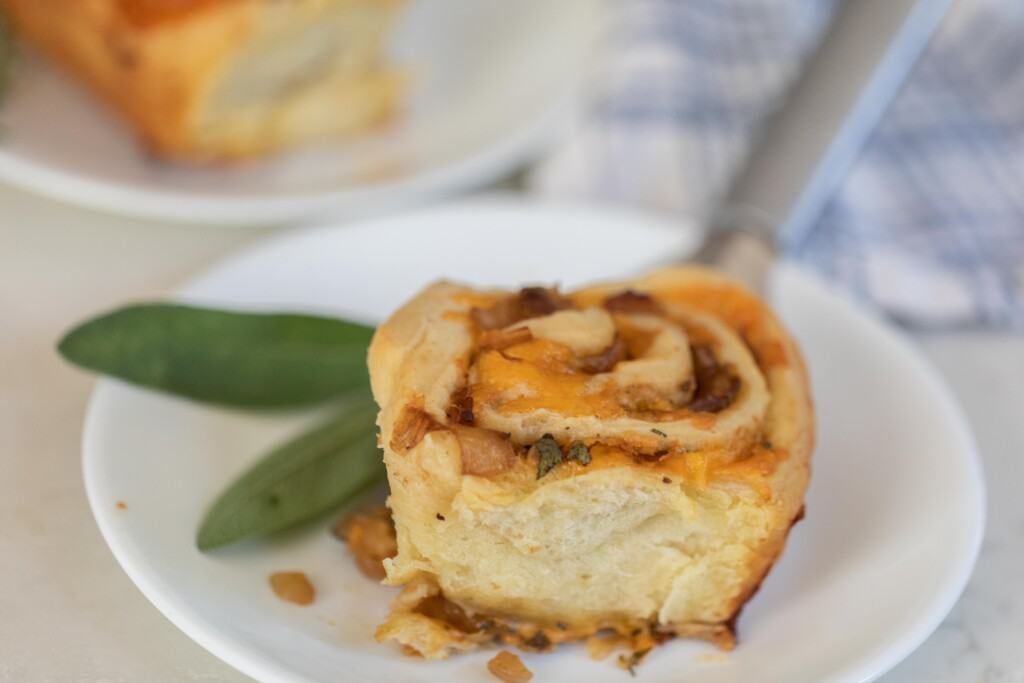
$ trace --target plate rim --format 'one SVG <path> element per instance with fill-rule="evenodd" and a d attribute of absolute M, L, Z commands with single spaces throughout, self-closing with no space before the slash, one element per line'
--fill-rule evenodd
<path fill-rule="evenodd" d="M 34 195 L 93 210 L 140 219 L 185 225 L 237 228 L 257 228 L 294 221 L 332 217 L 351 219 L 406 208 L 459 191 L 476 189 L 495 182 L 514 169 L 538 158 L 572 121 L 576 103 L 583 94 L 587 63 L 581 59 L 576 63 L 571 76 L 552 91 L 531 116 L 524 117 L 506 131 L 485 140 L 472 149 L 419 172 L 381 181 L 341 186 L 337 189 L 299 190 L 272 197 L 232 192 L 205 195 L 181 190 L 163 190 L 128 182 L 95 178 L 87 174 L 25 156 L 0 144 L 0 181 Z M 581 53 L 593 50 L 607 17 L 599 3 L 579 2 L 577 6 L 584 21 L 578 40 Z M 60 70 L 51 60 L 29 48 L 39 69 Z M 125 123 L 118 122 L 125 131 L 126 144 L 140 144 Z M 90 91 L 85 93 L 94 108 L 107 109 Z M 80 87 L 61 73 L 62 87 Z"/>
<path fill-rule="evenodd" d="M 862 653 L 847 670 L 837 672 L 832 680 L 853 683 L 868 683 L 889 671 L 917 649 L 943 621 L 962 594 L 972 574 L 984 538 L 987 498 L 982 461 L 967 417 L 943 376 L 905 333 L 890 324 L 878 314 L 857 304 L 849 295 L 827 286 L 828 291 L 871 325 L 872 332 L 902 349 L 951 419 L 950 428 L 956 434 L 971 481 L 965 483 L 974 502 L 972 519 L 965 521 L 964 537 L 967 550 L 945 567 L 943 585 L 899 636 Z M 100 400 L 109 388 L 124 384 L 116 379 L 100 378 L 90 396 L 83 425 L 82 466 L 87 499 L 102 536 L 121 567 L 151 603 L 192 640 L 239 671 L 260 680 L 287 681 L 307 680 L 272 657 L 239 646 L 166 590 L 160 590 L 156 580 L 141 570 L 147 564 L 113 528 L 114 516 L 98 498 L 98 447 L 91 444 L 96 437 Z M 628 221 L 632 218 L 678 232 L 678 225 L 648 212 L 572 202 L 539 202 L 512 195 L 486 195 L 363 220 L 350 225 L 338 220 L 327 220 L 262 239 L 226 254 L 178 285 L 171 293 L 171 298 L 187 297 L 197 284 L 232 264 L 265 250 L 271 251 L 285 243 L 305 239 L 320 232 L 346 231 L 358 224 L 369 230 L 375 222 L 407 221 L 414 224 L 451 211 L 521 210 L 527 217 L 567 211 L 606 217 L 611 211 L 617 220 Z M 799 276 L 820 279 L 798 268 Z"/>
<path fill-rule="evenodd" d="M 472 154 L 454 159 L 422 173 L 387 182 L 346 189 L 289 193 L 287 197 L 268 198 L 226 194 L 210 197 L 182 192 L 153 190 L 99 180 L 22 157 L 0 146 L 0 179 L 18 189 L 68 204 L 138 219 L 153 220 L 174 224 L 237 228 L 255 228 L 334 213 L 336 218 L 356 218 L 379 209 L 405 208 L 458 191 L 479 188 L 499 180 L 506 172 L 536 158 L 564 124 L 571 110 L 572 95 L 564 92 L 534 119 L 507 136 Z"/>

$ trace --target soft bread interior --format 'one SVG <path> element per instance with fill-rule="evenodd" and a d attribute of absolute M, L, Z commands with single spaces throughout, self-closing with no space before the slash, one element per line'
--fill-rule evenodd
<path fill-rule="evenodd" d="M 475 373 L 484 350 L 478 348 L 469 310 L 508 295 L 474 291 L 447 283 L 434 284 L 379 327 L 368 355 L 373 392 L 381 408 L 379 419 L 398 541 L 398 555 L 385 563 L 389 583 L 408 587 L 378 636 L 395 639 L 427 657 L 442 657 L 480 642 L 416 611 L 417 596 L 440 593 L 470 614 L 491 615 L 545 630 L 545 638 L 578 639 L 606 627 L 628 633 L 642 623 L 662 633 L 716 638 L 728 646 L 736 615 L 781 552 L 790 527 L 801 511 L 813 441 L 813 414 L 805 369 L 795 344 L 764 304 L 735 284 L 705 270 L 671 269 L 637 280 L 584 290 L 571 295 L 582 314 L 555 313 L 533 325 L 540 339 L 560 338 L 565 345 L 590 353 L 593 349 L 561 327 L 569 319 L 608 342 L 607 330 L 589 308 L 626 289 L 651 293 L 675 319 L 692 324 L 694 335 L 717 338 L 716 351 L 744 381 L 729 408 L 715 414 L 671 413 L 667 422 L 649 422 L 646 413 L 620 419 L 557 417 L 563 402 L 559 388 L 539 379 L 528 388 L 553 406 L 548 411 L 502 407 L 500 402 L 472 406 L 484 427 L 508 433 L 513 443 L 528 444 L 546 430 L 558 437 L 587 439 L 589 462 L 566 461 L 542 475 L 529 450 L 506 470 L 485 477 L 465 473 L 459 437 L 446 426 L 452 396 L 483 375 Z M 434 424 L 412 448 L 396 448 L 392 439 L 410 406 Z M 517 346 L 500 351 L 514 361 Z M 603 377 L 615 377 L 615 365 Z"/>
<path fill-rule="evenodd" d="M 537 486 L 532 471 L 525 467 L 496 480 L 461 476 L 457 442 L 445 432 L 433 432 L 414 451 L 387 459 L 394 489 L 391 503 L 397 521 L 401 556 L 387 565 L 390 583 L 404 583 L 425 570 L 435 577 L 444 593 L 473 609 L 537 622 L 606 623 L 643 617 L 669 623 L 676 621 L 720 622 L 729 618 L 734 606 L 722 596 L 735 596 L 748 579 L 762 544 L 771 537 L 775 511 L 755 490 L 740 484 L 721 484 L 699 490 L 663 470 L 642 470 L 626 464 L 566 471 L 544 486 Z"/>

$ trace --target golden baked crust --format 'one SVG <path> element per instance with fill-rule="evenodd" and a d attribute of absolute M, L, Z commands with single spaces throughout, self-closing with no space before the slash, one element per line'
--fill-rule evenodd
<path fill-rule="evenodd" d="M 669 635 L 705 637 L 730 647 L 733 621 L 782 550 L 789 529 L 801 513 L 813 446 L 813 414 L 807 375 L 797 346 L 765 304 L 739 285 L 711 271 L 691 267 L 663 270 L 639 279 L 588 288 L 562 298 L 549 291 L 547 309 L 504 292 L 478 292 L 446 282 L 430 286 L 377 329 L 368 357 L 391 492 L 390 503 L 397 532 L 398 555 L 385 563 L 389 583 L 407 586 L 377 636 L 393 639 L 429 658 L 499 638 L 520 646 L 541 632 L 541 645 L 585 637 L 605 628 L 659 638 Z M 469 418 L 476 429 L 506 434 L 516 455 L 506 464 L 468 452 L 478 446 L 459 435 Z M 416 606 L 440 593 L 467 617 L 469 626 L 459 629 Z M 541 440 L 551 434 L 566 458 L 545 472 Z M 569 459 L 581 444 L 587 458 Z"/>
<path fill-rule="evenodd" d="M 390 117 L 403 88 L 403 75 L 380 62 L 381 44 L 400 0 L 131 0 L 0 0 L 0 5 L 22 37 L 58 61 L 91 86 L 100 97 L 121 113 L 151 148 L 162 156 L 192 160 L 219 160 L 252 157 L 318 139 L 357 133 Z"/>

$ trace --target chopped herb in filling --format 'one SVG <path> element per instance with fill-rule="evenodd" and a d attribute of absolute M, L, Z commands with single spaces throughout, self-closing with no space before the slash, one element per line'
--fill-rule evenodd
<path fill-rule="evenodd" d="M 550 434 L 546 434 L 533 445 L 537 453 L 538 457 L 538 462 L 537 479 L 541 478 L 547 474 L 556 466 L 562 462 L 564 457 L 562 452 L 555 440 Z"/>
<path fill-rule="evenodd" d="M 581 442 L 574 442 L 570 447 L 567 457 L 571 460 L 575 460 L 583 465 L 588 465 L 591 461 L 591 455 L 589 450 L 585 444 Z"/>

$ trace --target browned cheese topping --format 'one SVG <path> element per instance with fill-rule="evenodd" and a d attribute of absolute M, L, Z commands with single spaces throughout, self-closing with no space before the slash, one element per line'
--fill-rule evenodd
<path fill-rule="evenodd" d="M 590 458 L 561 457 L 575 446 L 571 440 L 530 444 L 512 443 L 507 433 L 479 428 L 477 424 L 481 385 L 492 395 L 513 395 L 516 386 L 529 386 L 531 391 L 512 401 L 524 409 L 545 409 L 566 414 L 610 418 L 626 415 L 657 422 L 700 413 L 718 413 L 732 406 L 741 392 L 741 380 L 732 364 L 720 362 L 705 330 L 696 329 L 697 341 L 688 350 L 693 375 L 681 382 L 671 397 L 650 385 L 634 384 L 596 393 L 585 388 L 593 376 L 614 372 L 619 363 L 636 360 L 648 352 L 655 335 L 630 323 L 629 315 L 654 316 L 668 320 L 669 311 L 649 294 L 628 290 L 606 297 L 600 305 L 614 317 L 616 328 L 610 344 L 596 353 L 577 355 L 568 348 L 537 337 L 524 321 L 575 308 L 573 302 L 553 288 L 529 287 L 501 298 L 487 308 L 473 307 L 470 313 L 477 335 L 471 366 L 480 369 L 480 377 L 452 394 L 444 427 L 412 405 L 406 407 L 396 422 L 390 445 L 400 453 L 412 448 L 432 429 L 447 428 L 454 432 L 461 449 L 464 474 L 491 476 L 513 467 L 517 455 L 537 456 L 539 477 L 563 461 L 574 460 L 586 466 Z"/>

